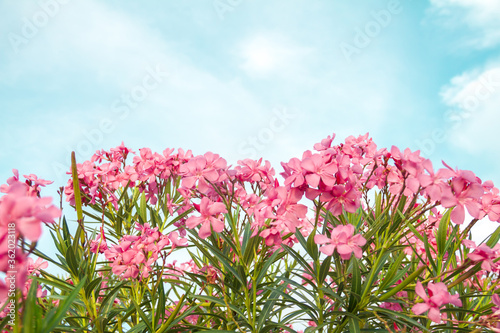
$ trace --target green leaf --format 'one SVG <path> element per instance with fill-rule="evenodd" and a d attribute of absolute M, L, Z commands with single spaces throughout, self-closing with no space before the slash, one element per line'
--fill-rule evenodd
<path fill-rule="evenodd" d="M 257 327 L 257 331 L 260 332 L 266 320 L 267 322 L 271 316 L 271 312 L 273 309 L 276 303 L 279 299 L 277 297 L 279 294 L 279 292 L 283 292 L 286 287 L 286 284 L 281 284 L 283 285 L 279 285 L 274 289 L 276 290 L 272 290 L 271 294 L 267 300 L 266 301 L 262 310 L 259 314 L 259 318 Z"/>
<path fill-rule="evenodd" d="M 156 211 L 153 207 L 148 207 L 149 209 L 151 220 L 151 224 L 153 228 L 158 226 L 161 233 L 163 230 L 163 226 L 161 221 L 162 221 L 160 217 Z"/>
<path fill-rule="evenodd" d="M 82 205 L 80 189 L 79 184 L 78 174 L 75 154 L 74 150 L 71 154 L 71 162 L 72 172 L 73 188 L 74 192 L 75 206 L 77 213 L 77 217 L 80 222 L 83 221 L 83 216 Z"/>
<path fill-rule="evenodd" d="M 354 318 L 350 317 L 349 320 L 349 331 L 352 333 L 360 333 L 359 320 L 358 320 Z"/>
<path fill-rule="evenodd" d="M 143 311 L 134 298 L 131 298 L 134 305 L 138 313 L 142 320 L 142 324 L 143 322 L 147 327 L 149 331 L 150 332 L 154 332 L 154 330 L 152 326 L 151 325 L 150 320 Z"/>
<path fill-rule="evenodd" d="M 0 329 L 4 329 L 5 327 L 8 323 L 11 318 L 9 316 L 5 316 L 7 317 L 4 317 L 0 323 Z"/>
<path fill-rule="evenodd" d="M 66 247 L 70 246 L 72 242 L 71 241 L 71 234 L 69 231 L 69 230 L 65 216 L 64 215 L 62 222 L 63 235 Z"/>
<path fill-rule="evenodd" d="M 390 265 L 388 270 L 384 277 L 379 286 L 379 290 L 383 290 L 392 285 L 394 283 L 390 283 L 394 281 L 393 277 L 397 274 L 396 273 L 401 266 L 402 261 L 406 258 L 406 254 L 402 251 L 401 250 L 398 257 L 394 260 L 392 260 L 392 264 Z M 406 266 L 407 270 L 410 266 Z"/>
<path fill-rule="evenodd" d="M 447 233 L 449 225 L 450 217 L 450 210 L 448 209 L 441 219 L 438 229 L 436 239 L 438 251 L 439 258 L 443 258 L 446 251 L 447 250 L 446 245 Z"/>
<path fill-rule="evenodd" d="M 298 229 L 295 233 L 296 237 L 300 244 L 301 244 L 302 248 L 307 249 L 307 242 L 302 234 Z"/>
<path fill-rule="evenodd" d="M 127 281 L 123 281 L 112 289 L 111 291 L 107 293 L 103 300 L 99 309 L 99 314 L 103 314 L 103 315 L 108 313 L 110 309 L 113 304 L 113 301 L 117 292 L 125 285 L 127 284 Z"/>
<path fill-rule="evenodd" d="M 71 271 L 71 272 L 75 277 L 78 276 L 78 265 L 75 254 L 74 255 L 73 249 L 72 247 L 68 247 L 65 258 L 68 266 Z"/>
<path fill-rule="evenodd" d="M 161 323 L 163 320 L 165 316 L 165 306 L 166 302 L 164 286 L 162 281 L 160 281 L 156 294 L 158 295 L 158 301 L 156 307 L 155 319 L 155 323 Z"/>
<path fill-rule="evenodd" d="M 243 258 L 243 262 L 249 267 L 253 260 L 255 255 L 258 251 L 259 250 L 258 248 L 262 239 L 260 236 L 250 237 L 251 233 L 249 231 L 248 235 L 249 239 L 245 240 L 245 237 L 244 237 L 242 245 Z M 250 230 L 249 224 L 248 226 L 247 224 L 248 230 Z M 247 235 L 247 233 L 245 230 L 245 235 Z"/>
<path fill-rule="evenodd" d="M 412 282 L 424 271 L 426 267 L 422 266 L 417 270 L 413 272 L 410 276 L 402 281 L 402 283 L 396 286 L 388 292 L 379 297 L 379 301 L 384 301 L 398 292 L 405 288 L 408 284 Z"/>
<path fill-rule="evenodd" d="M 349 303 L 348 311 L 353 313 L 359 301 L 360 296 L 361 292 L 361 272 L 356 258 L 352 256 L 351 260 L 352 266 L 352 276 L 351 293 Z"/>
<path fill-rule="evenodd" d="M 271 323 L 262 328 L 263 329 L 259 331 L 259 333 L 276 332 L 282 332 L 287 331 L 291 333 L 297 333 L 296 331 L 289 327 L 279 323 Z"/>
<path fill-rule="evenodd" d="M 319 253 L 317 244 L 314 241 L 315 231 L 314 229 L 308 237 L 307 241 L 307 245 L 306 249 L 308 253 L 314 261 L 318 260 L 319 258 Z M 298 231 L 299 233 L 301 232 L 299 231 Z"/>
<path fill-rule="evenodd" d="M 38 281 L 35 279 L 33 279 L 25 303 L 24 301 L 23 318 L 23 329 L 30 331 L 36 332 L 37 330 L 36 324 L 35 320 L 37 316 L 36 315 L 38 305 L 37 304 L 37 298 L 36 294 L 38 289 Z"/>
<path fill-rule="evenodd" d="M 221 299 L 211 296 L 197 295 L 193 295 L 193 297 L 195 297 L 198 299 L 207 301 L 212 302 L 221 306 L 222 307 L 226 307 L 226 304 L 224 300 L 225 299 Z M 243 318 L 246 318 L 245 314 L 237 307 L 230 303 L 227 304 L 228 305 L 230 309 L 234 311 Z"/>
<path fill-rule="evenodd" d="M 495 246 L 498 242 L 500 239 L 500 225 L 491 235 L 486 244 L 487 245 L 491 248 Z"/>
<path fill-rule="evenodd" d="M 241 250 L 244 256 L 245 256 L 247 246 L 250 239 L 251 233 L 251 228 L 250 230 L 251 224 L 251 223 L 249 220 L 248 222 L 245 226 L 244 230 L 243 235 L 241 246 Z M 256 238 L 258 237 L 254 237 L 252 238 Z"/>
<path fill-rule="evenodd" d="M 296 251 L 290 247 L 286 245 L 282 245 L 283 249 L 289 253 L 300 265 L 306 273 L 312 276 L 315 276 L 315 273 L 307 261 Z"/>
<path fill-rule="evenodd" d="M 332 256 L 327 256 L 327 257 L 323 262 L 320 267 L 318 277 L 318 285 L 323 285 L 324 282 L 327 276 L 330 269 L 331 262 L 332 258 Z"/>
<path fill-rule="evenodd" d="M 378 313 L 383 313 L 384 315 L 392 320 L 397 322 L 403 325 L 403 326 L 416 327 L 420 328 L 423 332 L 429 332 L 429 330 L 419 322 L 408 316 L 407 316 L 401 312 L 398 312 L 382 308 L 379 307 L 372 310 Z"/>
<path fill-rule="evenodd" d="M 147 217 L 147 204 L 146 199 L 145 192 L 142 192 L 140 198 L 140 202 L 139 211 L 138 211 L 141 224 L 147 223 L 148 222 Z"/>
<path fill-rule="evenodd" d="M 72 285 L 65 281 L 49 274 L 45 272 L 41 273 L 47 278 L 38 277 L 37 280 L 42 283 L 46 285 L 54 287 L 59 289 L 62 291 L 70 292 L 74 289 L 73 285 Z"/>
<path fill-rule="evenodd" d="M 225 257 L 224 256 L 220 251 L 220 250 L 216 248 L 212 245 L 204 240 L 200 239 L 200 240 L 210 251 L 222 264 L 227 271 L 229 271 L 244 287 L 246 284 L 245 279 L 241 277 L 239 273 L 233 268 L 233 263 Z M 193 240 L 191 241 L 196 244 L 197 248 L 201 251 L 205 253 L 203 247 L 197 242 Z"/>
<path fill-rule="evenodd" d="M 68 310 L 73 303 L 77 297 L 80 291 L 85 284 L 86 277 L 85 276 L 73 290 L 70 294 L 65 297 L 64 301 L 60 303 L 56 310 L 54 314 L 45 318 L 44 323 L 42 330 L 44 332 L 51 332 L 61 321 L 65 317 Z"/>
<path fill-rule="evenodd" d="M 285 252 L 275 251 L 271 257 L 266 259 L 266 260 L 263 266 L 260 270 L 260 272 L 256 280 L 255 287 L 256 288 L 261 282 L 264 277 L 265 277 L 270 266 L 285 255 Z"/>
<path fill-rule="evenodd" d="M 100 287 L 102 279 L 102 277 L 98 277 L 89 283 L 85 288 L 85 297 L 88 298 L 89 298 L 94 289 L 98 286 Z"/>
<path fill-rule="evenodd" d="M 431 250 L 435 250 L 434 249 L 430 243 L 429 244 L 428 238 L 426 233 L 423 233 L 424 243 L 427 259 L 431 265 L 433 269 L 435 275 L 437 275 L 439 274 L 437 265 L 431 253 Z"/>

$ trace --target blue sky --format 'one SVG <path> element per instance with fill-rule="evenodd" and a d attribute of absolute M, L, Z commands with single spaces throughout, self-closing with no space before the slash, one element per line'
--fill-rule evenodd
<path fill-rule="evenodd" d="M 95 150 L 117 146 L 123 141 L 134 149 L 149 147 L 159 152 L 168 147 L 190 149 L 199 154 L 209 151 L 221 154 L 231 163 L 246 157 L 269 159 L 280 172 L 279 162 L 297 156 L 327 135 L 336 133 L 338 142 L 348 136 L 369 132 L 379 146 L 419 149 L 438 166 L 442 160 L 460 168 L 473 170 L 482 178 L 500 183 L 500 156 L 496 136 L 500 123 L 500 22 L 500 2 L 489 0 L 418 0 L 334 1 L 195 0 L 160 2 L 65 0 L 15 1 L 1 0 L 0 8 L 0 179 L 9 178 L 12 167 L 56 182 L 46 193 L 54 195 L 57 187 L 65 184 L 70 151 L 75 150 L 80 161 L 89 158 Z"/>

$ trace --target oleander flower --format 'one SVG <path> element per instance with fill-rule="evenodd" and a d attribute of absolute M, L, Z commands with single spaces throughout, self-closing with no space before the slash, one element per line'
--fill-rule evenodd
<path fill-rule="evenodd" d="M 321 252 L 329 256 L 331 256 L 336 249 L 342 259 L 346 260 L 350 259 L 352 252 L 358 259 L 362 257 L 362 251 L 361 247 L 366 244 L 366 239 L 359 234 L 354 235 L 354 226 L 350 224 L 346 225 L 340 225 L 332 229 L 330 238 L 324 235 L 315 235 L 314 240 L 316 244 L 323 245 L 320 249 Z"/>
<path fill-rule="evenodd" d="M 445 284 L 441 282 L 435 284 L 431 281 L 428 285 L 428 291 L 429 295 L 428 297 L 420 281 L 418 281 L 415 288 L 416 294 L 421 297 L 424 302 L 415 304 L 412 308 L 413 313 L 419 315 L 427 311 L 428 311 L 428 317 L 433 321 L 437 323 L 441 323 L 443 319 L 446 319 L 446 313 L 441 314 L 440 309 L 447 304 L 452 304 L 456 306 L 463 306 L 458 294 L 452 295 L 450 294 Z"/>

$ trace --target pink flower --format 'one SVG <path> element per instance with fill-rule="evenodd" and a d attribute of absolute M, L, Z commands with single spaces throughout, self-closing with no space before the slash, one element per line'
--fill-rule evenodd
<path fill-rule="evenodd" d="M 17 232 L 21 235 L 32 241 L 37 241 L 41 234 L 42 230 L 41 223 L 53 223 L 55 218 L 60 217 L 61 211 L 51 204 L 52 200 L 49 196 L 41 198 L 37 197 L 29 196 L 28 191 L 28 185 L 19 182 L 10 186 L 9 191 L 6 195 L 1 198 L 0 205 L 0 235 L 7 235 L 8 223 L 15 223 Z"/>
<path fill-rule="evenodd" d="M 481 217 L 488 215 L 489 219 L 492 221 L 500 221 L 500 196 L 497 194 L 491 193 L 487 193 L 482 196 L 481 203 Z"/>
<path fill-rule="evenodd" d="M 360 200 L 361 192 L 357 191 L 353 188 L 351 184 L 347 184 L 347 186 L 341 185 L 337 185 L 332 187 L 331 196 L 326 197 L 329 199 L 331 197 L 333 198 L 329 201 L 326 207 L 331 213 L 335 216 L 342 214 L 343 209 L 348 212 L 353 213 L 359 208 L 360 204 Z"/>
<path fill-rule="evenodd" d="M 435 174 L 431 160 L 425 160 L 422 164 L 423 168 L 430 174 L 428 175 L 422 172 L 417 176 L 421 186 L 425 188 L 425 193 L 434 201 L 439 201 L 441 198 L 441 187 L 443 183 L 443 178 L 447 178 L 442 174 L 447 172 L 441 171 L 445 169 L 440 170 Z"/>
<path fill-rule="evenodd" d="M 332 186 L 335 184 L 335 180 L 334 173 L 338 172 L 338 167 L 333 163 L 328 163 L 325 157 L 318 154 L 315 154 L 310 157 L 304 159 L 301 163 L 301 167 L 309 173 L 304 177 L 309 185 L 314 188 L 318 187 L 321 181 L 328 186 Z"/>
<path fill-rule="evenodd" d="M 168 235 L 169 240 L 172 242 L 171 248 L 171 252 L 172 251 L 177 247 L 182 247 L 187 246 L 187 239 L 183 238 L 179 238 L 179 233 L 176 231 L 172 232 Z"/>
<path fill-rule="evenodd" d="M 335 249 L 342 259 L 346 260 L 350 259 L 352 252 L 358 259 L 362 257 L 362 250 L 360 247 L 366 245 L 366 239 L 359 234 L 354 235 L 354 226 L 350 224 L 346 225 L 340 225 L 334 228 L 331 232 L 331 238 L 321 234 L 315 235 L 314 240 L 316 244 L 323 245 L 319 250 L 326 255 L 331 256 Z"/>
<path fill-rule="evenodd" d="M 478 200 L 480 199 L 484 192 L 483 186 L 476 182 L 470 182 L 466 179 L 461 177 L 456 177 L 451 180 L 451 186 L 444 186 L 441 201 L 442 206 L 446 208 L 454 207 L 451 213 L 451 220 L 457 224 L 463 224 L 465 217 L 465 211 L 464 207 L 466 207 L 470 215 L 475 218 L 480 218 L 481 212 L 480 213 L 481 205 Z M 468 178 L 473 177 L 469 175 Z"/>
<path fill-rule="evenodd" d="M 46 269 L 48 266 L 48 262 L 43 260 L 42 258 L 38 258 L 35 262 L 30 256 L 27 261 L 27 273 L 30 275 L 39 275 L 40 273 L 39 269 Z"/>
<path fill-rule="evenodd" d="M 147 278 L 152 270 L 152 267 L 159 257 L 160 253 L 170 242 L 169 238 L 158 231 L 158 227 L 154 228 L 150 228 L 149 224 L 141 225 L 137 223 L 135 229 L 141 232 L 139 236 L 131 235 L 126 235 L 121 238 L 119 243 L 104 251 L 104 254 L 107 260 L 112 261 L 110 264 L 113 274 L 121 276 L 124 279 L 130 278 L 134 279 L 138 278 L 140 279 Z"/>
<path fill-rule="evenodd" d="M 421 297 L 424 302 L 415 304 L 412 308 L 413 313 L 419 315 L 429 310 L 428 317 L 434 322 L 439 323 L 446 318 L 446 314 L 440 314 L 440 308 L 447 304 L 452 304 L 456 306 L 463 306 L 458 294 L 452 295 L 450 294 L 445 284 L 441 282 L 435 284 L 431 281 L 428 285 L 429 296 L 428 297 L 420 281 L 418 281 L 416 285 L 415 292 Z"/>
<path fill-rule="evenodd" d="M 281 164 L 284 169 L 284 173 L 279 174 L 285 178 L 284 186 L 288 186 L 292 184 L 296 187 L 302 186 L 305 182 L 304 174 L 305 170 L 302 169 L 301 165 L 301 161 L 297 158 L 293 158 L 287 163 L 282 162 Z"/>
<path fill-rule="evenodd" d="M 202 225 L 199 231 L 199 237 L 203 239 L 207 238 L 211 233 L 211 229 L 219 233 L 224 230 L 224 221 L 220 218 L 214 217 L 222 213 L 227 213 L 226 207 L 223 203 L 219 202 L 212 202 L 208 197 L 203 197 L 199 206 L 200 216 L 190 216 L 186 221 L 186 226 L 191 229 L 192 229 L 201 224 Z"/>
<path fill-rule="evenodd" d="M 103 228 L 101 227 L 100 233 L 95 240 L 91 240 L 90 243 L 90 251 L 94 253 L 104 253 L 104 251 L 108 249 L 104 232 Z"/>
<path fill-rule="evenodd" d="M 260 236 L 265 239 L 266 246 L 270 246 L 277 245 L 281 244 L 282 240 L 280 231 L 275 228 L 268 228 L 261 231 Z"/>
<path fill-rule="evenodd" d="M 225 169 L 227 164 L 225 160 L 218 155 L 208 152 L 204 155 L 201 155 L 191 159 L 185 164 L 181 165 L 179 170 L 183 176 L 182 186 L 189 189 L 195 187 L 197 180 L 199 186 L 206 190 L 208 186 L 207 182 L 211 182 L 213 183 L 219 180 L 220 175 L 219 171 Z"/>
<path fill-rule="evenodd" d="M 314 149 L 317 151 L 322 151 L 326 150 L 330 148 L 333 140 L 334 140 L 335 136 L 335 132 L 332 136 L 328 136 L 328 137 L 324 139 L 319 143 L 314 144 Z"/>
<path fill-rule="evenodd" d="M 474 252 L 468 254 L 468 258 L 474 262 L 481 262 L 481 268 L 489 272 L 500 272 L 500 262 L 494 262 L 494 260 L 500 257 L 500 244 L 497 244 L 494 248 L 490 248 L 487 244 L 482 244 L 476 248 Z"/>
<path fill-rule="evenodd" d="M 271 166 L 270 161 L 265 161 L 265 165 L 262 165 L 262 158 L 258 160 L 246 159 L 238 162 L 239 165 L 235 168 L 237 172 L 236 177 L 242 181 L 247 181 L 251 183 L 257 182 L 261 182 L 269 184 L 273 183 L 274 170 Z"/>

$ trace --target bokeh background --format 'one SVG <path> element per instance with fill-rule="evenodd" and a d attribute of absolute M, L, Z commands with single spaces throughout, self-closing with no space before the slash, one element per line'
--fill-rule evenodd
<path fill-rule="evenodd" d="M 97 149 L 115 147 L 122 142 L 136 150 L 147 146 L 159 152 L 168 147 L 190 149 L 196 154 L 212 151 L 226 158 L 231 165 L 246 157 L 268 159 L 280 173 L 280 162 L 298 156 L 328 135 L 337 134 L 336 143 L 348 136 L 369 133 L 379 146 L 418 149 L 439 168 L 442 159 L 454 167 L 473 170 L 479 177 L 500 183 L 500 150 L 497 138 L 500 122 L 500 1 L 482 0 L 274 0 L 97 1 L 93 0 L 0 0 L 0 177 L 2 184 L 11 174 L 11 169 L 56 181 L 44 193 L 55 196 L 58 187 L 66 184 L 71 151 L 75 151 L 80 162 L 89 158 Z"/>

